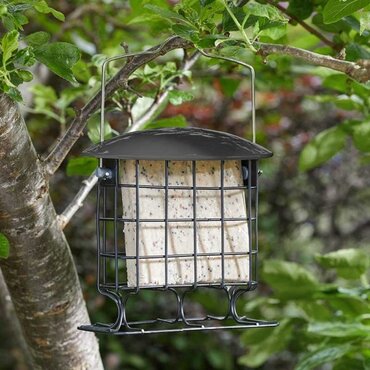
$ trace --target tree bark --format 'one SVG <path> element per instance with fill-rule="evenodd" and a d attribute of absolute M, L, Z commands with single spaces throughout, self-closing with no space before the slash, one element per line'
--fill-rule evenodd
<path fill-rule="evenodd" d="M 10 255 L 8 259 L 0 261 L 1 268 L 26 339 L 34 364 L 34 369 L 78 369 L 99 370 L 103 369 L 96 338 L 94 334 L 76 330 L 79 324 L 87 324 L 89 320 L 72 256 L 66 239 L 57 221 L 56 213 L 49 195 L 48 186 L 42 167 L 31 141 L 23 119 L 19 112 L 18 106 L 5 95 L 0 95 L 0 159 L 1 163 L 0 180 L 0 231 L 10 240 Z"/>

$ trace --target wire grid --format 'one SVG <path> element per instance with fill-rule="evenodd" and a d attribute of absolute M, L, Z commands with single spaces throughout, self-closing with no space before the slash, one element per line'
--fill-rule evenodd
<path fill-rule="evenodd" d="M 145 185 L 139 183 L 140 161 L 135 160 L 135 184 L 120 182 L 120 160 L 104 160 L 104 166 L 113 170 L 113 179 L 99 179 L 97 194 L 97 286 L 100 293 L 111 298 L 116 304 L 119 313 L 116 322 L 110 325 L 100 324 L 79 327 L 84 330 L 118 334 L 137 334 L 195 330 L 213 330 L 227 328 L 238 328 L 276 326 L 278 323 L 249 319 L 237 315 L 237 300 L 244 293 L 257 288 L 258 224 L 258 165 L 256 160 L 242 161 L 243 173 L 247 174 L 242 185 L 225 186 L 225 160 L 220 160 L 220 186 L 197 186 L 196 160 L 191 162 L 192 186 L 169 185 L 169 161 L 164 161 L 164 185 Z M 129 299 L 137 295 L 143 290 L 166 291 L 174 294 L 176 301 L 175 313 L 173 318 L 157 318 L 148 320 L 130 321 L 127 308 Z M 201 317 L 188 317 L 185 308 L 185 297 L 199 288 L 210 288 L 225 292 L 227 307 L 226 313 L 221 316 L 207 314 Z M 140 225 L 144 223 L 164 223 L 164 253 L 152 255 L 140 255 Z M 193 247 L 191 252 L 178 254 L 168 252 L 169 224 L 184 221 L 192 225 L 193 237 Z M 164 218 L 140 218 L 140 189 L 159 189 L 164 191 Z M 225 252 L 225 223 L 229 221 L 240 221 L 247 222 L 249 234 L 248 242 L 242 252 Z M 216 222 L 220 222 L 221 243 L 219 252 L 199 252 L 197 237 L 198 223 Z M 192 218 L 170 218 L 168 209 L 169 197 L 169 190 L 187 190 L 192 192 Z M 197 217 L 197 194 L 198 190 L 208 190 L 219 191 L 221 212 L 220 217 L 204 218 Z M 190 257 L 193 262 L 193 279 L 191 283 L 177 284 L 169 284 L 169 260 L 178 260 Z M 240 256 L 249 257 L 249 272 L 247 281 L 225 281 L 225 258 L 230 256 Z M 156 260 L 164 262 L 164 284 L 144 285 L 140 283 L 140 269 L 141 261 Z M 225 217 L 224 204 L 225 192 L 230 190 L 244 190 L 247 217 Z M 198 276 L 199 257 L 220 257 L 221 275 L 219 281 L 209 282 L 199 281 Z M 123 217 L 121 194 L 122 188 L 135 189 L 135 218 Z M 124 246 L 125 240 L 120 238 L 125 223 L 136 223 L 135 255 L 127 255 Z M 127 275 L 127 264 L 129 260 L 135 260 L 136 276 L 136 286 L 129 286 Z"/>

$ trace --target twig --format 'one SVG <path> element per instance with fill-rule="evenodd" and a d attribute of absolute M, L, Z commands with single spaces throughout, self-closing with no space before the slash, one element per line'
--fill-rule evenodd
<path fill-rule="evenodd" d="M 44 161 L 44 167 L 46 176 L 48 177 L 54 174 L 72 147 L 81 135 L 88 119 L 93 113 L 99 109 L 101 96 L 99 91 L 81 110 L 77 116 L 73 120 L 65 134 L 57 143 L 53 149 Z M 144 53 L 134 57 L 121 68 L 118 72 L 108 83 L 106 87 L 106 97 L 108 98 L 120 87 L 126 84 L 130 75 L 137 69 L 154 59 L 167 53 L 172 50 L 180 48 L 188 48 L 192 46 L 191 43 L 179 37 L 175 36 L 168 39 L 163 43 L 148 50 L 153 52 L 149 54 Z"/>
<path fill-rule="evenodd" d="M 306 50 L 285 45 L 264 43 L 255 43 L 260 49 L 256 52 L 263 57 L 273 54 L 279 54 L 291 56 L 305 61 L 312 64 L 329 68 L 346 74 L 355 80 L 362 82 L 370 81 L 370 62 L 361 60 L 356 63 L 337 59 L 332 57 L 316 53 Z"/>
<path fill-rule="evenodd" d="M 82 186 L 74 198 L 70 203 L 65 209 L 62 214 L 58 215 L 58 222 L 62 230 L 69 222 L 73 216 L 83 205 L 83 203 L 87 196 L 95 185 L 98 179 L 94 172 L 90 176 L 90 177 L 82 182 Z"/>
<path fill-rule="evenodd" d="M 342 48 L 341 47 L 330 40 L 328 39 L 318 31 L 308 24 L 291 13 L 285 8 L 278 3 L 277 3 L 272 0 L 266 0 L 269 4 L 275 7 L 285 14 L 292 20 L 293 20 L 299 24 L 310 33 L 314 35 L 318 38 L 324 43 L 329 46 L 334 50 L 338 51 Z"/>

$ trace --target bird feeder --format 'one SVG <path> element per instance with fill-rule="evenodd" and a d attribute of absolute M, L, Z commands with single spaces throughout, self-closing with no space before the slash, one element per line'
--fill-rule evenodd
<path fill-rule="evenodd" d="M 167 128 L 127 133 L 93 146 L 84 151 L 84 155 L 99 158 L 97 194 L 97 285 L 99 292 L 115 302 L 118 312 L 116 321 L 111 324 L 84 325 L 78 328 L 83 330 L 116 334 L 137 334 L 219 329 L 276 326 L 276 322 L 251 319 L 239 315 L 236 306 L 238 298 L 244 293 L 255 289 L 257 285 L 258 225 L 258 183 L 259 177 L 258 160 L 272 156 L 271 152 L 254 142 L 226 133 L 194 127 L 190 128 Z M 160 317 L 130 320 L 128 309 L 129 300 L 136 296 L 138 300 L 144 291 L 154 291 L 167 297 L 166 292 L 173 295 L 173 317 Z M 185 307 L 186 296 L 195 290 L 200 292 L 212 288 L 224 292 L 226 312 L 221 317 L 205 313 L 197 316 L 189 315 Z M 254 73 L 251 73 L 253 124 L 254 128 Z M 104 81 L 103 77 L 102 106 L 102 128 L 104 121 Z"/>

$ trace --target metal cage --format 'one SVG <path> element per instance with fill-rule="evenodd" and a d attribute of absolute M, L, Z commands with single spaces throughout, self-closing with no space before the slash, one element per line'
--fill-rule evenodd
<path fill-rule="evenodd" d="M 233 62 L 249 69 L 251 77 L 251 108 L 253 142 L 222 132 L 197 128 L 170 128 L 127 133 L 104 142 L 105 102 L 105 76 L 108 63 L 136 55 L 127 54 L 107 59 L 102 68 L 101 123 L 101 143 L 85 150 L 84 155 L 100 158 L 98 171 L 96 228 L 97 232 L 97 288 L 100 293 L 114 301 L 118 312 L 116 322 L 109 324 L 82 325 L 78 329 L 119 335 L 244 328 L 273 327 L 279 323 L 247 318 L 238 314 L 237 305 L 238 299 L 243 293 L 254 290 L 257 286 L 258 228 L 258 160 L 272 156 L 271 152 L 255 143 L 255 110 L 254 71 L 252 66 L 232 58 L 210 55 L 200 50 L 204 56 Z M 130 309 L 130 302 L 140 299 L 147 291 L 167 297 L 172 296 L 172 315 L 168 317 L 159 312 L 156 317 L 145 319 L 137 315 L 136 305 Z M 224 308 L 222 315 L 210 313 L 189 313 L 187 309 L 187 296 L 206 289 L 211 289 L 220 292 L 223 302 L 219 304 Z M 148 225 L 157 225 L 162 236 L 156 240 L 157 247 L 145 253 L 141 231 Z M 171 214 L 172 192 L 187 192 L 187 214 L 178 216 Z M 147 192 L 158 192 L 164 208 L 150 216 L 145 213 L 147 206 L 142 195 Z M 238 248 L 234 248 L 233 238 L 228 238 L 229 223 L 245 223 L 246 241 L 238 241 Z M 201 192 L 213 194 L 211 199 L 216 199 L 218 214 L 201 214 L 202 203 L 198 200 Z M 141 172 L 148 160 L 158 166 L 157 174 L 162 180 L 156 183 L 141 181 Z M 186 166 L 188 177 L 184 183 L 171 183 L 171 167 L 176 162 Z M 217 183 L 202 183 L 198 168 L 207 168 L 207 162 L 217 169 L 212 176 L 218 178 Z M 180 251 L 173 247 L 174 226 L 186 225 L 187 234 L 181 246 Z M 207 229 L 207 225 L 213 225 L 213 241 L 200 244 L 200 233 Z M 156 267 L 156 281 L 152 281 L 142 271 L 151 264 Z M 229 183 L 230 172 L 228 164 L 234 162 L 233 177 L 240 179 L 235 183 Z M 230 192 L 237 192 L 239 197 L 234 199 L 233 208 L 229 209 Z M 213 261 L 208 273 L 203 261 Z M 131 173 L 121 164 L 131 162 Z M 159 50 L 151 50 L 139 54 L 151 54 Z M 237 207 L 243 209 L 242 213 L 236 211 Z M 147 239 L 146 244 L 156 244 Z M 126 204 L 130 202 L 130 213 Z M 233 265 L 230 261 L 240 261 Z M 235 265 L 239 269 L 236 274 Z"/>
<path fill-rule="evenodd" d="M 117 304 L 118 314 L 116 322 L 110 325 L 99 324 L 88 326 L 81 326 L 79 329 L 120 334 L 131 334 L 213 329 L 273 326 L 277 323 L 250 319 L 239 316 L 236 306 L 238 298 L 245 292 L 255 289 L 257 285 L 258 225 L 258 160 L 272 155 L 269 151 L 256 144 L 232 135 L 215 131 L 197 128 L 181 128 L 153 130 L 126 134 L 97 145 L 85 151 L 86 155 L 102 158 L 101 176 L 98 183 L 97 196 L 97 248 L 98 270 L 97 283 L 99 292 L 112 299 Z M 149 320 L 131 321 L 127 310 L 128 300 L 144 290 L 167 291 L 174 294 L 176 302 L 175 314 L 172 318 L 160 317 Z M 227 308 L 224 316 L 205 315 L 204 317 L 188 317 L 185 311 L 185 297 L 191 291 L 207 288 L 222 290 L 227 302 Z M 164 241 L 163 249 L 156 254 L 144 254 L 140 248 L 140 226 L 150 223 L 163 225 Z M 249 236 L 242 251 L 225 251 L 225 225 L 229 222 L 246 222 Z M 169 252 L 170 225 L 177 223 L 188 224 L 193 234 L 192 245 L 188 246 L 186 253 Z M 164 214 L 146 218 L 141 217 L 141 192 L 150 190 L 162 192 L 164 201 Z M 188 191 L 191 195 L 191 217 L 173 217 L 169 215 L 169 191 Z M 200 224 L 205 225 L 207 223 L 217 223 L 220 241 L 217 251 L 199 250 L 197 234 Z M 205 218 L 198 215 L 197 199 L 201 191 L 212 192 L 220 203 L 220 215 Z M 242 191 L 245 201 L 245 217 L 225 216 L 225 192 Z M 219 163 L 219 182 L 218 186 L 198 185 L 197 176 L 197 164 L 203 162 L 207 166 L 207 161 L 212 164 Z M 140 167 L 146 161 L 161 162 L 163 183 L 154 185 L 140 183 Z M 169 168 L 174 161 L 187 163 L 191 169 L 191 185 L 174 185 L 169 183 Z M 225 279 L 228 273 L 226 259 L 232 257 L 243 257 L 248 258 L 248 278 L 244 280 L 238 279 Z M 163 281 L 154 285 L 141 283 L 140 270 L 146 262 L 161 261 Z M 168 265 L 172 262 L 180 263 L 181 260 L 191 261 L 192 277 L 185 282 L 179 283 L 170 282 Z M 211 259 L 220 266 L 218 278 L 213 281 L 200 281 L 198 272 L 201 259 Z M 225 186 L 225 165 L 227 161 L 241 162 L 240 171 L 241 185 Z M 134 194 L 135 217 L 124 217 L 122 193 L 124 189 L 131 189 Z M 135 253 L 128 254 L 125 248 L 125 234 L 123 230 L 126 224 L 135 224 Z M 134 182 L 128 183 L 121 172 L 121 161 L 132 161 L 134 168 Z M 129 261 L 134 261 L 135 277 L 134 283 L 128 284 L 127 269 Z"/>

